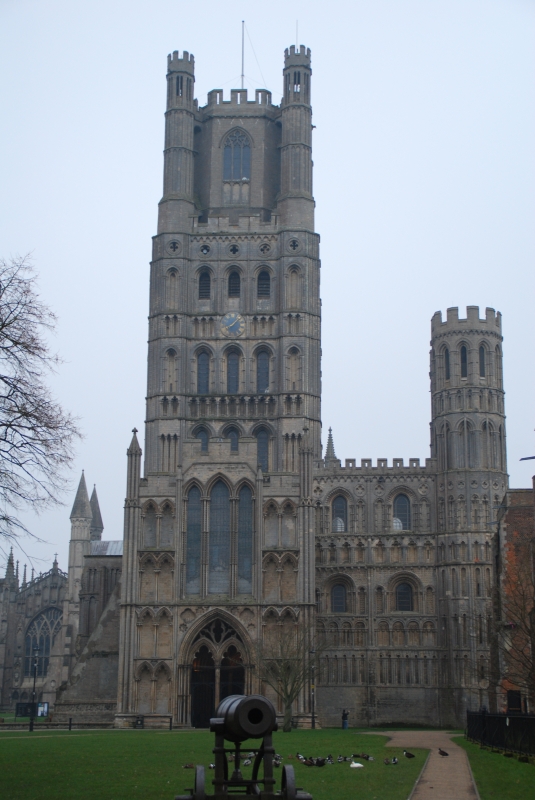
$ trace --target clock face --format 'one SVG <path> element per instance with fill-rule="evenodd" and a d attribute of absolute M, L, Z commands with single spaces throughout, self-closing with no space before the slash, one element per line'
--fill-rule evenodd
<path fill-rule="evenodd" d="M 243 334 L 245 327 L 245 321 L 239 313 L 235 312 L 228 312 L 223 318 L 221 322 L 221 332 L 228 337 L 237 337 Z"/>

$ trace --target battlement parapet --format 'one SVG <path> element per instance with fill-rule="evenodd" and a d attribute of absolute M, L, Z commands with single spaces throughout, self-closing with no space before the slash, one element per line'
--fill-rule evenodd
<path fill-rule="evenodd" d="M 290 48 L 285 49 L 285 60 L 284 67 L 285 69 L 293 67 L 301 67 L 310 68 L 311 56 L 311 50 L 302 45 L 296 50 L 296 45 L 291 45 Z"/>
<path fill-rule="evenodd" d="M 230 100 L 224 100 L 223 89 L 214 89 L 209 92 L 207 96 L 207 106 L 251 106 L 255 105 L 272 106 L 272 93 L 266 89 L 255 89 L 255 100 L 248 100 L 248 89 L 231 89 L 231 93 Z"/>
<path fill-rule="evenodd" d="M 183 51 L 182 59 L 179 55 L 179 51 L 173 51 L 173 53 L 168 55 L 168 60 L 167 64 L 168 68 L 168 72 L 187 72 L 193 76 L 194 74 L 194 64 L 195 62 L 193 54 L 189 54 L 188 51 Z"/>
<path fill-rule="evenodd" d="M 437 311 L 433 316 L 431 322 L 432 335 L 443 331 L 446 326 L 456 329 L 462 328 L 488 326 L 501 333 L 501 312 L 496 312 L 494 308 L 486 307 L 485 318 L 481 319 L 479 316 L 479 306 L 467 306 L 465 318 L 459 318 L 459 307 L 452 307 L 447 309 L 447 316 L 446 320 L 442 321 L 442 311 Z"/>
<path fill-rule="evenodd" d="M 387 458 L 378 458 L 375 467 L 372 463 L 372 459 L 361 459 L 361 463 L 358 467 L 355 459 L 345 459 L 345 463 L 342 467 L 340 459 L 325 459 L 318 463 L 318 467 L 324 469 L 349 470 L 349 469 L 359 471 L 364 470 L 368 471 L 385 470 L 393 471 L 400 470 L 407 472 L 413 470 L 427 470 L 436 468 L 436 459 L 426 458 L 424 466 L 420 462 L 420 458 L 410 458 L 408 465 L 404 465 L 404 458 L 394 458 L 390 467 Z"/>

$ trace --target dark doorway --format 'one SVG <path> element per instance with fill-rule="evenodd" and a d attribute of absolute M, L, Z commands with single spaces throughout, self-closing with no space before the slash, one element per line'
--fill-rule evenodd
<path fill-rule="evenodd" d="M 231 645 L 224 654 L 221 664 L 220 673 L 220 700 L 231 695 L 240 694 L 244 694 L 245 682 L 245 674 L 243 665 L 241 655 L 235 646 Z"/>
<path fill-rule="evenodd" d="M 192 727 L 201 728 L 208 728 L 210 724 L 210 719 L 215 713 L 215 665 L 212 657 L 207 647 L 203 645 L 196 654 L 192 665 L 191 682 L 191 721 Z"/>

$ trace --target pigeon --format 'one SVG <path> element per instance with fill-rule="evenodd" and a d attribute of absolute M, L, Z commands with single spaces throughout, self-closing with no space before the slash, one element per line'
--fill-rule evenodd
<path fill-rule="evenodd" d="M 274 759 L 273 762 L 273 766 L 276 768 L 280 768 L 281 764 L 281 761 Z"/>
<path fill-rule="evenodd" d="M 398 759 L 397 757 L 393 757 L 391 763 L 395 765 L 396 764 L 398 764 Z"/>
<path fill-rule="evenodd" d="M 209 769 L 215 769 L 215 765 L 214 763 L 210 763 L 209 765 Z"/>
<path fill-rule="evenodd" d="M 339 755 L 337 759 L 338 763 L 343 763 L 345 760 L 345 758 L 341 755 Z"/>
<path fill-rule="evenodd" d="M 184 767 L 182 768 L 187 769 L 192 769 L 196 766 L 192 763 L 189 763 L 182 766 Z"/>
<path fill-rule="evenodd" d="M 251 765 L 252 761 L 250 758 L 246 758 L 243 762 L 244 767 L 245 766 L 247 766 Z"/>
<path fill-rule="evenodd" d="M 296 753 L 296 757 L 301 761 L 304 761 L 305 759 L 305 758 L 302 754 L 298 753 Z"/>
<path fill-rule="evenodd" d="M 440 748 L 438 748 L 438 752 L 440 756 L 444 757 L 449 756 L 449 753 L 444 750 Z"/>
<path fill-rule="evenodd" d="M 350 768 L 362 768 L 364 765 L 360 763 L 352 761 L 350 764 Z"/>
<path fill-rule="evenodd" d="M 371 758 L 368 754 L 362 753 L 361 752 L 360 756 L 359 756 L 355 754 L 356 757 L 360 757 L 364 759 L 364 760 L 368 760 Z"/>
<path fill-rule="evenodd" d="M 389 765 L 390 764 L 390 760 L 388 758 L 384 758 L 383 762 L 385 765 Z"/>
<path fill-rule="evenodd" d="M 283 759 L 282 755 L 277 753 L 276 753 L 274 757 L 276 759 L 280 761 L 284 760 Z"/>
<path fill-rule="evenodd" d="M 315 761 L 315 765 L 319 767 L 321 767 L 325 766 L 326 760 L 325 758 L 316 758 Z"/>
<path fill-rule="evenodd" d="M 227 758 L 228 758 L 228 762 L 232 763 L 233 762 L 235 761 L 235 756 L 232 752 L 231 754 L 229 754 Z"/>
<path fill-rule="evenodd" d="M 308 758 L 303 761 L 304 765 L 311 767 L 315 765 L 313 760 L 309 758 Z"/>
<path fill-rule="evenodd" d="M 403 753 L 406 758 L 411 759 L 415 757 L 414 754 L 411 753 L 405 750 L 404 749 Z"/>
<path fill-rule="evenodd" d="M 332 756 L 333 755 L 329 755 L 326 760 L 326 763 L 330 764 L 334 764 L 334 760 Z"/>
<path fill-rule="evenodd" d="M 247 757 L 252 759 L 253 758 L 255 757 L 255 753 L 253 752 L 249 752 L 247 755 Z"/>

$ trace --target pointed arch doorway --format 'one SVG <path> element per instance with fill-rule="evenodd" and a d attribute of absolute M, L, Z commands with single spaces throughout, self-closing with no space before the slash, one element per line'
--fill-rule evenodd
<path fill-rule="evenodd" d="M 193 656 L 191 661 L 190 680 L 191 726 L 198 728 L 209 728 L 210 718 L 214 716 L 216 708 L 221 700 L 232 694 L 244 694 L 246 690 L 246 679 L 245 648 L 242 640 L 238 633 L 224 621 L 216 619 L 203 628 L 196 636 L 192 646 Z"/>

